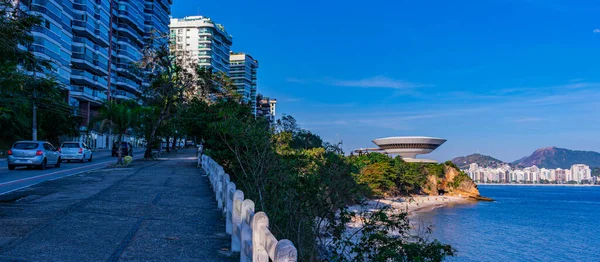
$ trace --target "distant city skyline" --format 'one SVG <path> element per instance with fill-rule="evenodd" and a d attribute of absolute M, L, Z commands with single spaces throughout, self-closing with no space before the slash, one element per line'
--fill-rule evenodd
<path fill-rule="evenodd" d="M 553 169 L 540 168 L 534 165 L 529 167 L 521 168 L 515 168 L 505 164 L 499 167 L 493 168 L 480 166 L 476 163 L 471 163 L 468 170 L 464 170 L 473 181 L 479 183 L 508 183 L 531 184 L 538 184 L 542 183 L 559 184 L 575 183 L 580 184 L 591 184 L 598 181 L 598 177 L 592 177 L 592 173 L 591 169 L 588 165 L 580 164 L 571 165 L 570 169 L 563 169 L 559 168 Z"/>
<path fill-rule="evenodd" d="M 329 142 L 343 140 L 346 153 L 357 148 L 372 147 L 371 138 L 391 136 L 430 136 L 448 138 L 447 142 L 428 157 L 441 161 L 479 152 L 510 163 L 540 148 L 552 146 L 577 150 L 600 151 L 600 140 L 596 139 L 600 124 L 596 114 L 600 108 L 600 37 L 599 3 L 592 1 L 509 1 L 470 1 L 462 5 L 444 1 L 385 1 L 362 5 L 342 4 L 338 2 L 313 2 L 235 1 L 230 3 L 237 8 L 224 8 L 220 2 L 175 1 L 172 7 L 172 17 L 195 15 L 207 16 L 224 25 L 235 40 L 232 49 L 247 52 L 261 61 L 261 69 L 258 84 L 260 92 L 278 98 L 278 116 L 289 114 L 295 117 L 301 126 L 316 133 Z M 281 12 L 282 8 L 293 12 Z"/>

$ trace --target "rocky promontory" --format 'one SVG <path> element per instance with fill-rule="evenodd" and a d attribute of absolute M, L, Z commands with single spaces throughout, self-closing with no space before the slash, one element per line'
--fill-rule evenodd
<path fill-rule="evenodd" d="M 435 175 L 427 175 L 427 181 L 423 187 L 423 192 L 428 195 L 433 196 L 437 196 L 441 195 L 462 197 L 468 199 L 486 201 L 493 201 L 492 199 L 481 196 L 477 186 L 464 172 L 459 171 L 456 167 L 449 165 L 445 165 L 444 170 L 444 175 L 440 177 Z"/>

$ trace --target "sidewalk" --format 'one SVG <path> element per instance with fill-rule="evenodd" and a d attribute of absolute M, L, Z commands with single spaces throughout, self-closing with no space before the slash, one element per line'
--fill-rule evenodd
<path fill-rule="evenodd" d="M 0 197 L 0 260 L 51 261 L 232 261 L 240 260 L 228 251 L 230 239 L 225 233 L 224 222 L 206 178 L 196 166 L 195 150 L 182 150 L 177 154 L 163 155 L 164 161 L 137 161 L 132 168 L 97 171 L 47 182 Z"/>

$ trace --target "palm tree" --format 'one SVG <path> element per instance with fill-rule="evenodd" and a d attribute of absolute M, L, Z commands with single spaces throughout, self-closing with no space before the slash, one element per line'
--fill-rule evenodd
<path fill-rule="evenodd" d="M 120 104 L 112 100 L 104 103 L 100 109 L 98 115 L 99 116 L 89 123 L 100 123 L 100 133 L 107 128 L 111 128 L 114 133 L 118 134 L 118 152 L 117 165 L 123 165 L 123 158 L 121 150 L 122 148 L 122 139 L 124 134 L 126 134 L 127 130 L 136 126 L 139 122 L 139 117 L 138 106 L 134 103 L 136 102 L 126 101 Z"/>

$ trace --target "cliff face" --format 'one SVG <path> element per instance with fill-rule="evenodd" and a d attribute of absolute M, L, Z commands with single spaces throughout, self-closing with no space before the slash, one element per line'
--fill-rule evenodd
<path fill-rule="evenodd" d="M 462 175 L 456 168 L 449 166 L 445 166 L 444 175 L 443 177 L 438 177 L 434 175 L 427 175 L 427 181 L 423 188 L 424 193 L 431 195 L 436 195 L 459 196 L 479 200 L 492 200 L 481 196 L 475 183 L 467 176 L 463 173 Z"/>

